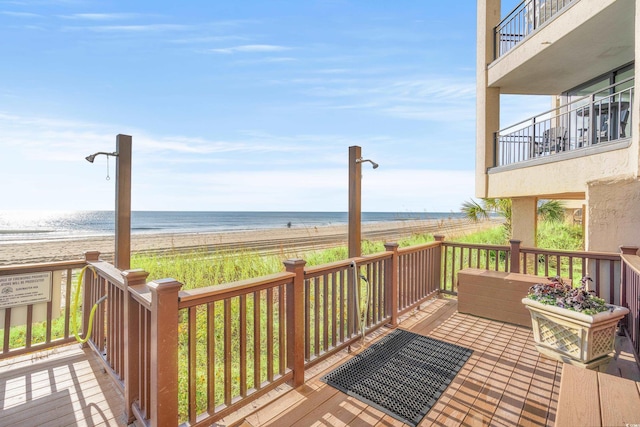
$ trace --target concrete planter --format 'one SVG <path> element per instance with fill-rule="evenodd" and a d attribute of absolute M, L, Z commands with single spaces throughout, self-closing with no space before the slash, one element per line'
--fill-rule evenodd
<path fill-rule="evenodd" d="M 611 305 L 611 310 L 593 315 L 589 315 L 554 306 L 542 304 L 534 300 L 523 298 L 522 302 L 530 312 L 535 343 L 539 352 L 553 359 L 590 369 L 596 369 L 603 370 L 611 359 L 614 348 L 617 322 L 629 312 L 628 308 Z"/>

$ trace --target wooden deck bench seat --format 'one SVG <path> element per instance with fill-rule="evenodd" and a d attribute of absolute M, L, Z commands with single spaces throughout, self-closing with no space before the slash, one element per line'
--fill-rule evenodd
<path fill-rule="evenodd" d="M 640 382 L 582 368 L 565 363 L 562 370 L 556 416 L 556 427 L 593 426 L 631 426 L 640 425 Z"/>
<path fill-rule="evenodd" d="M 457 286 L 458 298 L 458 312 L 494 320 L 532 328 L 530 313 L 521 301 L 528 293 L 529 288 L 535 284 L 545 281 L 542 277 L 524 274 L 494 271 L 472 268 L 465 268 L 458 272 Z"/>

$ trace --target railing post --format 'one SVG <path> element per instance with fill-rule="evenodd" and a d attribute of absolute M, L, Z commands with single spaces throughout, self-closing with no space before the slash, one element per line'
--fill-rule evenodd
<path fill-rule="evenodd" d="M 100 252 L 98 251 L 86 251 L 84 252 L 85 260 L 86 262 L 93 261 L 99 261 Z"/>
<path fill-rule="evenodd" d="M 128 290 L 129 286 L 140 285 L 144 285 L 149 273 L 140 269 L 130 270 L 122 272 L 126 289 L 124 297 L 124 393 L 125 415 L 129 424 L 135 419 L 132 410 L 132 404 L 139 398 L 138 394 L 140 377 L 139 379 L 140 354 L 138 344 L 141 339 L 139 327 L 139 318 L 140 306 L 133 298 Z"/>
<path fill-rule="evenodd" d="M 442 275 L 443 255 L 443 243 L 445 240 L 445 235 L 434 235 L 434 240 L 440 243 L 436 249 L 434 257 L 435 257 L 434 264 L 435 268 L 434 273 L 434 279 L 437 283 L 438 293 L 442 290 L 444 282 Z"/>
<path fill-rule="evenodd" d="M 287 367 L 293 371 L 293 386 L 298 387 L 304 383 L 304 356 L 305 334 L 304 311 L 304 268 L 306 261 L 302 259 L 291 259 L 283 262 L 287 271 L 295 274 L 293 282 L 287 286 L 286 295 L 287 349 Z"/>
<path fill-rule="evenodd" d="M 444 289 L 445 285 L 445 279 L 442 275 L 442 267 L 445 262 L 443 255 L 442 248 L 442 244 L 445 238 L 443 234 L 434 234 L 432 239 L 441 244 L 439 244 L 435 254 L 435 269 L 434 273 L 435 279 L 438 284 L 438 294 Z M 450 288 L 453 292 L 453 283 Z M 446 265 L 445 267 L 445 273 L 446 271 Z"/>
<path fill-rule="evenodd" d="M 493 135 L 493 167 L 495 167 L 499 166 L 499 132 L 494 132 Z"/>
<path fill-rule="evenodd" d="M 621 306 L 629 308 L 629 306 L 626 293 L 627 289 L 627 278 L 625 265 L 624 260 L 621 260 L 620 267 L 621 270 L 620 275 L 621 280 L 620 293 L 620 304 Z M 622 255 L 637 255 L 637 253 L 639 248 L 635 246 L 620 246 L 620 251 Z M 624 318 L 628 322 L 629 315 Z"/>
<path fill-rule="evenodd" d="M 178 308 L 179 300 L 178 293 L 183 284 L 173 279 L 162 279 L 148 283 L 151 294 L 151 317 L 150 362 L 151 366 L 150 379 L 150 403 L 151 427 L 168 426 L 175 427 L 178 423 Z"/>
<path fill-rule="evenodd" d="M 510 245 L 510 262 L 509 271 L 512 273 L 520 273 L 520 247 L 521 241 L 513 239 L 509 241 Z"/>
<path fill-rule="evenodd" d="M 620 246 L 620 248 L 621 254 L 626 255 L 636 255 L 638 251 L 639 248 L 635 246 Z"/>
<path fill-rule="evenodd" d="M 90 269 L 86 269 L 84 276 L 84 285 L 82 300 L 82 330 L 84 337 L 87 334 L 90 314 L 91 309 L 93 305 L 93 301 L 91 301 L 91 285 L 94 279 L 94 274 Z M 84 254 L 86 263 L 99 261 L 100 251 L 85 251 Z M 80 346 L 84 348 L 88 347 L 88 343 L 85 343 Z M 72 313 L 71 315 L 76 315 L 76 313 Z"/>
<path fill-rule="evenodd" d="M 388 262 L 385 271 L 386 275 L 385 279 L 386 285 L 386 292 L 388 296 L 388 305 L 387 309 L 391 319 L 389 325 L 394 328 L 398 326 L 398 313 L 399 291 L 399 257 L 398 250 L 399 244 L 392 242 L 390 243 L 385 243 L 384 246 L 386 251 L 391 253 L 391 258 Z"/>

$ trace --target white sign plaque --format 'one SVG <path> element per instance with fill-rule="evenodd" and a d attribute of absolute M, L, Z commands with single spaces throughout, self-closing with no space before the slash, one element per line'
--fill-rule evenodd
<path fill-rule="evenodd" d="M 8 276 L 0 276 L 0 309 L 34 304 L 43 302 L 47 302 L 51 300 L 52 272 L 42 272 Z"/>

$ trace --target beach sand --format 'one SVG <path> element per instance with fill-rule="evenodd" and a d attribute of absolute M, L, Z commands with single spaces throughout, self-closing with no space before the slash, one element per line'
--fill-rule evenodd
<path fill-rule="evenodd" d="M 287 257 L 301 256 L 306 252 L 347 245 L 347 225 L 315 227 L 298 227 L 230 232 L 163 234 L 132 234 L 131 248 L 133 253 L 187 253 L 199 250 L 215 251 L 224 250 L 241 250 L 254 251 L 266 254 L 280 254 Z M 113 259 L 114 245 L 114 237 L 97 237 L 68 240 L 17 243 L 9 242 L 0 244 L 0 265 L 35 263 L 82 259 L 85 251 L 100 251 L 102 259 L 109 261 Z M 497 226 L 502 220 L 490 220 L 478 223 L 474 223 L 461 219 L 448 219 L 444 220 L 414 220 L 368 223 L 362 225 L 362 238 L 366 240 L 392 242 L 417 234 L 441 234 L 448 238 L 472 233 L 476 231 Z"/>

